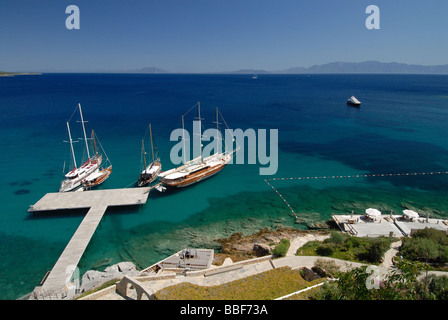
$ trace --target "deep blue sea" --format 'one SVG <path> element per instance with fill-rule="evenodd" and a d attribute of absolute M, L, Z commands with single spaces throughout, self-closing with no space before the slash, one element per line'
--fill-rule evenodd
<path fill-rule="evenodd" d="M 170 141 L 170 133 L 181 126 L 181 115 L 200 100 L 204 127 L 213 127 L 215 107 L 219 108 L 231 129 L 278 129 L 278 172 L 272 176 L 259 176 L 260 164 L 231 164 L 217 175 L 196 185 L 172 192 L 161 193 L 152 190 L 146 205 L 141 208 L 108 210 L 79 264 L 81 274 L 90 269 L 103 270 L 108 266 L 128 259 L 143 268 L 185 247 L 220 248 L 216 240 L 238 232 L 249 234 L 265 227 L 287 226 L 305 229 L 309 223 L 330 219 L 332 213 L 361 212 L 371 206 L 388 213 L 392 208 L 396 213 L 405 208 L 414 208 L 435 217 L 448 217 L 448 176 L 444 174 L 361 178 L 294 180 L 272 180 L 272 184 L 288 201 L 303 223 L 296 224 L 291 212 L 279 196 L 263 180 L 267 178 L 347 175 L 444 171 L 448 169 L 448 76 L 436 75 L 260 75 L 254 80 L 251 75 L 44 74 L 31 76 L 0 77 L 0 248 L 1 258 L 0 299 L 15 299 L 33 290 L 52 267 L 82 220 L 84 212 L 41 214 L 29 215 L 28 208 L 48 192 L 57 192 L 63 175 L 64 163 L 69 161 L 66 122 L 80 102 L 89 126 L 94 129 L 113 166 L 112 175 L 100 188 L 122 188 L 132 186 L 140 171 L 141 141 L 150 123 L 163 165 L 163 171 L 175 166 L 170 161 L 170 150 L 178 141 Z M 346 100 L 353 95 L 363 102 L 360 108 L 346 106 Z"/>

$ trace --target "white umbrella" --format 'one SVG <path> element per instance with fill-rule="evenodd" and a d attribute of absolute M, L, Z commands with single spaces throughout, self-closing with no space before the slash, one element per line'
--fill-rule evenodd
<path fill-rule="evenodd" d="M 416 212 L 411 210 L 403 210 L 403 214 L 409 218 L 418 218 L 419 216 L 420 215 Z"/>
<path fill-rule="evenodd" d="M 365 211 L 368 216 L 370 216 L 377 217 L 381 215 L 381 212 L 379 210 L 372 208 L 367 208 L 369 209 L 365 209 L 367 210 Z"/>

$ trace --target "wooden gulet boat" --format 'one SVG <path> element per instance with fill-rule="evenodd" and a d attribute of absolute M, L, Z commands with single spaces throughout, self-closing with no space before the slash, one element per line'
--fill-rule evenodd
<path fill-rule="evenodd" d="M 146 160 L 146 155 L 144 143 L 144 139 L 142 139 L 142 156 L 144 164 L 144 170 L 140 174 L 137 183 L 138 186 L 141 187 L 151 183 L 156 179 L 161 170 L 162 166 L 159 158 L 157 153 L 157 157 L 155 160 L 154 151 L 152 133 L 151 124 L 149 124 L 150 137 L 151 145 L 152 161 L 148 166 Z"/>
<path fill-rule="evenodd" d="M 102 151 L 106 156 L 106 164 L 109 165 L 105 168 L 97 168 L 92 174 L 88 176 L 82 181 L 82 185 L 84 189 L 85 190 L 90 189 L 99 185 L 103 183 L 110 175 L 112 171 L 112 165 L 110 161 L 104 151 L 103 149 Z M 95 152 L 96 157 L 97 156 L 99 155 L 95 137 L 95 133 L 92 129 L 92 139 Z M 102 149 L 101 144 L 98 140 L 100 144 L 101 149 Z"/>
<path fill-rule="evenodd" d="M 184 161 L 184 165 L 159 174 L 159 179 L 162 183 L 164 185 L 168 187 L 185 187 L 204 180 L 218 173 L 229 163 L 232 158 L 232 154 L 237 150 L 230 152 L 223 152 L 217 148 L 216 153 L 205 158 L 202 155 L 202 148 L 201 146 L 201 156 L 187 162 Z M 216 109 L 216 119 L 217 129 L 219 132 L 219 125 L 218 118 L 219 112 L 217 107 Z M 199 127 L 202 119 L 200 118 L 200 105 L 198 101 Z M 199 134 L 199 145 L 202 146 L 202 138 L 202 134 Z M 184 127 L 184 114 L 182 117 L 182 126 Z M 200 128 L 198 132 L 202 132 Z"/>

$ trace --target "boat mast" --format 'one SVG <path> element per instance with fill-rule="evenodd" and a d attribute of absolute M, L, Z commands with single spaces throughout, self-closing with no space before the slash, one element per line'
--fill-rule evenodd
<path fill-rule="evenodd" d="M 71 149 L 73 159 L 75 168 L 76 170 L 77 166 L 75 156 L 74 150 L 73 148 L 73 144 L 71 136 L 70 128 L 69 126 L 69 122 L 67 122 L 67 126 L 69 137 L 69 141 Z"/>
<path fill-rule="evenodd" d="M 199 119 L 198 117 L 199 123 L 199 140 L 200 154 L 201 162 L 203 162 L 202 153 L 202 137 L 201 122 L 200 107 L 200 103 L 198 100 L 198 113 Z"/>
<path fill-rule="evenodd" d="M 80 113 L 82 126 L 84 135 L 84 137 L 86 148 L 88 158 L 90 161 L 90 157 L 89 150 L 87 140 L 85 128 L 84 123 L 82 111 L 80 103 L 78 104 Z"/>
<path fill-rule="evenodd" d="M 184 115 L 182 115 L 182 133 L 183 149 L 183 159 L 184 157 L 183 162 L 185 165 L 186 161 L 186 157 L 185 159 L 186 154 L 184 153 L 186 153 L 185 146 L 185 138 L 184 131 L 185 133 L 184 124 Z"/>
<path fill-rule="evenodd" d="M 149 124 L 150 134 L 151 147 L 152 155 L 152 162 L 154 162 L 154 151 L 153 146 L 152 133 L 151 124 Z"/>
<path fill-rule="evenodd" d="M 144 139 L 142 139 L 142 154 L 144 162 L 144 171 L 146 174 L 146 167 L 147 169 L 146 160 L 146 154 L 144 146 Z"/>
<path fill-rule="evenodd" d="M 94 130 L 92 130 L 92 135 L 93 145 L 94 147 L 95 155 L 98 155 L 97 147 L 95 137 Z"/>
<path fill-rule="evenodd" d="M 216 117 L 217 131 L 216 140 L 217 144 L 216 151 L 216 155 L 220 154 L 219 153 L 219 124 L 218 111 L 218 107 L 216 107 Z"/>

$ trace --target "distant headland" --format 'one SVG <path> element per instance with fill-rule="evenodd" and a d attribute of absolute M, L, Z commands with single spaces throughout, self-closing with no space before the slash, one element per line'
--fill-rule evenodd
<path fill-rule="evenodd" d="M 12 77 L 18 75 L 41 75 L 41 73 L 31 73 L 15 72 L 8 72 L 0 71 L 0 77 Z"/>

